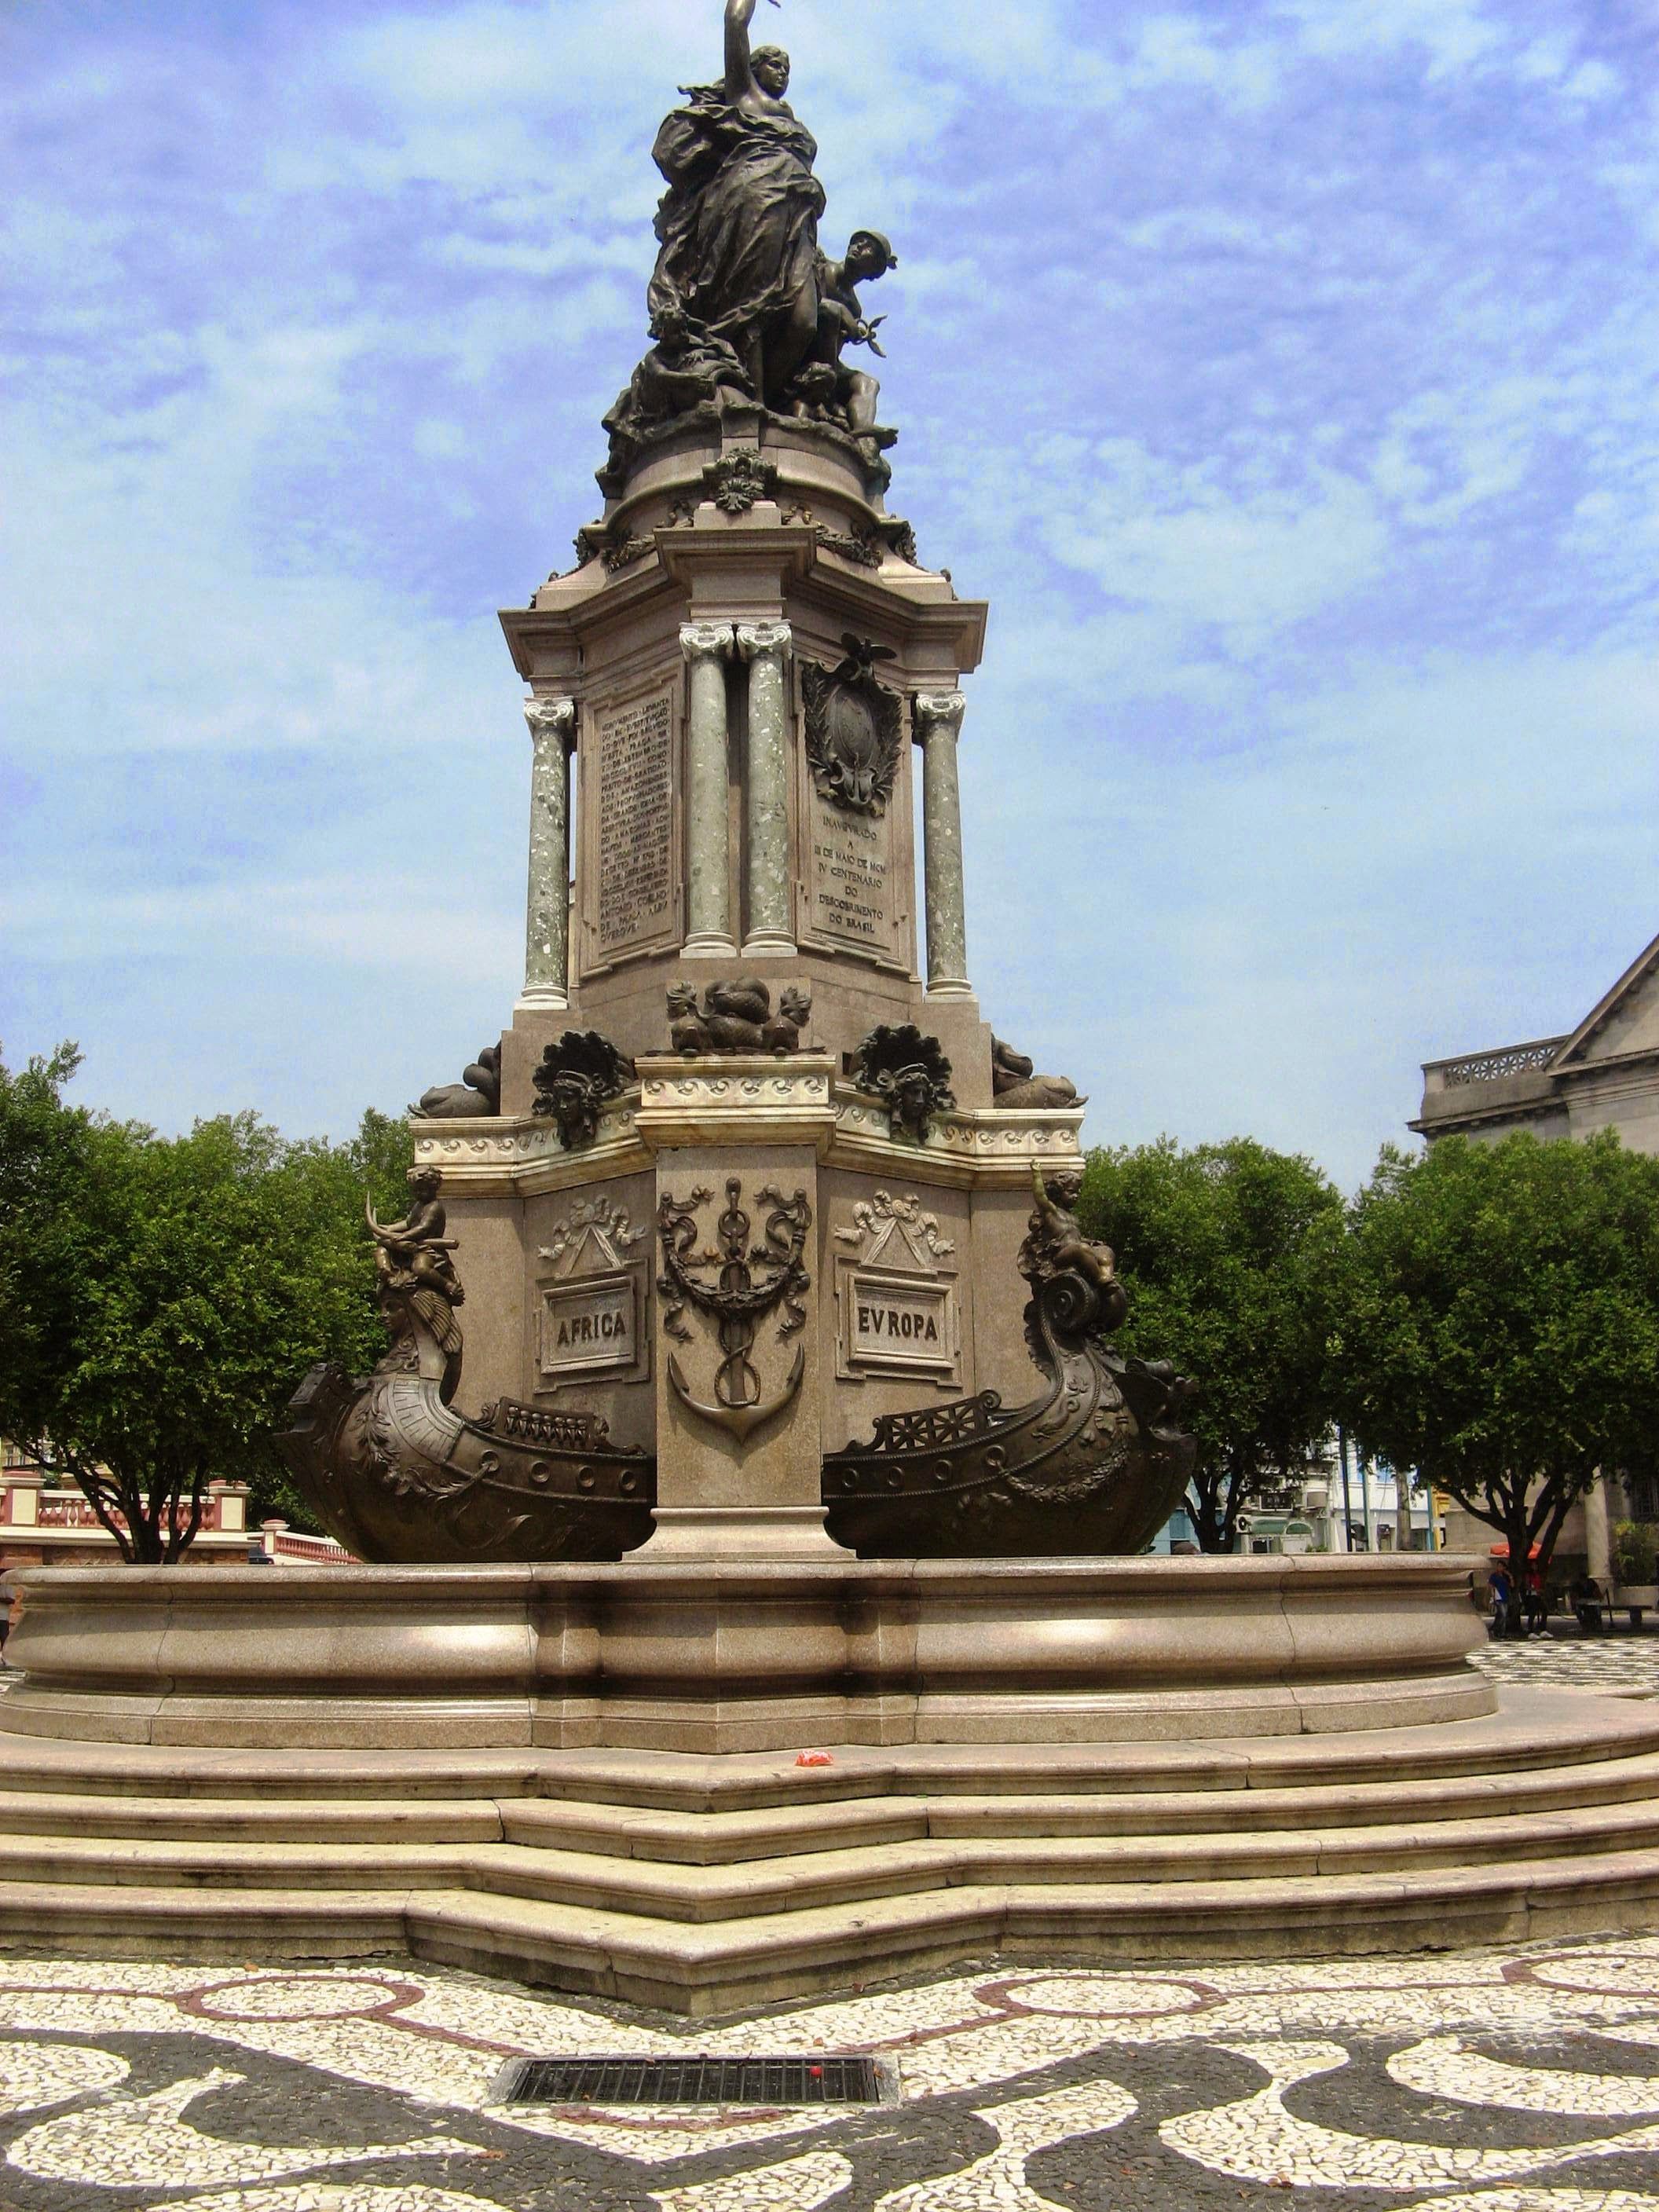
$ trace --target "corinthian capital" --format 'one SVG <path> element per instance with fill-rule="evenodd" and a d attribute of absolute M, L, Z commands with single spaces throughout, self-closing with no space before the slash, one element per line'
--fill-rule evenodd
<path fill-rule="evenodd" d="M 568 750 L 574 744 L 577 708 L 575 701 L 568 697 L 535 698 L 525 704 L 525 716 L 533 740 L 538 744 L 557 738 Z"/>
<path fill-rule="evenodd" d="M 679 632 L 682 649 L 688 662 L 728 658 L 733 649 L 734 632 L 732 625 L 710 623 L 684 624 Z"/>
<path fill-rule="evenodd" d="M 959 735 L 967 704 L 965 696 L 959 691 L 936 693 L 919 693 L 914 697 L 913 708 L 917 738 L 924 740 L 937 730 L 946 730 L 953 737 Z"/>
<path fill-rule="evenodd" d="M 739 625 L 736 630 L 737 650 L 745 662 L 769 656 L 781 657 L 789 651 L 793 640 L 792 626 L 787 622 L 776 621 Z"/>

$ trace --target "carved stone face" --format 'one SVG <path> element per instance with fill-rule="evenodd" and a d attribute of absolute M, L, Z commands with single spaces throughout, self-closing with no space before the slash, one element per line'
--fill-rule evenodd
<path fill-rule="evenodd" d="M 931 1122 L 933 1097 L 932 1082 L 926 1070 L 917 1067 L 902 1069 L 891 1078 L 889 1095 L 891 1111 L 901 1123 L 919 1135 L 925 1131 Z"/>
<path fill-rule="evenodd" d="M 597 1087 L 590 1079 L 580 1074 L 567 1073 L 557 1076 L 550 1089 L 556 1115 L 561 1120 L 582 1117 L 597 1102 Z"/>
<path fill-rule="evenodd" d="M 781 99 L 787 92 L 791 80 L 791 66 L 788 56 L 776 48 L 764 49 L 752 58 L 751 66 L 756 82 L 772 98 Z"/>

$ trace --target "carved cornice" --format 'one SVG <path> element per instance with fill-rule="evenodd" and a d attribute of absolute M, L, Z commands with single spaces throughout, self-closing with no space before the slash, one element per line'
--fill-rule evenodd
<path fill-rule="evenodd" d="M 556 1125 L 543 1118 L 497 1123 L 487 1133 L 468 1122 L 423 1122 L 414 1132 L 416 1164 L 439 1170 L 446 1191 L 456 1195 L 529 1197 L 552 1190 L 584 1186 L 632 1172 L 648 1172 L 653 1162 L 635 1128 L 637 1091 L 608 1103 L 602 1111 L 595 1143 L 573 1154 L 564 1148 Z"/>
<path fill-rule="evenodd" d="M 1081 1163 L 1083 1109 L 1009 1112 L 956 1110 L 939 1114 L 925 1146 L 893 1140 L 887 1109 L 838 1081 L 836 1061 L 818 1055 L 793 1059 L 724 1057 L 699 1062 L 665 1056 L 640 1061 L 640 1085 L 605 1107 L 595 1145 L 574 1155 L 562 1149 L 556 1130 L 544 1121 L 418 1123 L 414 1130 L 416 1165 L 440 1170 L 446 1191 L 455 1195 L 526 1197 L 653 1170 L 659 1152 L 692 1145 L 799 1145 L 813 1147 L 822 1163 L 936 1188 L 1030 1188 L 1030 1163 Z"/>
<path fill-rule="evenodd" d="M 1031 1162 L 1082 1161 L 1083 1109 L 1006 1114 L 957 1109 L 936 1115 L 926 1145 L 895 1141 L 890 1133 L 890 1114 L 884 1105 L 838 1085 L 833 1164 L 942 1186 L 1028 1188 Z"/>
<path fill-rule="evenodd" d="M 585 662 L 610 635 L 634 635 L 641 625 L 661 623 L 665 635 L 682 620 L 687 592 L 706 593 L 708 570 L 729 577 L 734 567 L 787 599 L 791 587 L 806 584 L 830 629 L 890 634 L 918 682 L 940 690 L 980 665 L 989 609 L 987 602 L 941 596 L 950 586 L 917 570 L 872 574 L 824 557 L 812 526 L 740 522 L 712 530 L 659 528 L 654 533 L 659 561 L 641 562 L 614 576 L 592 568 L 544 587 L 534 608 L 502 610 L 500 621 L 521 677 L 580 690 Z"/>
<path fill-rule="evenodd" d="M 697 1061 L 663 1057 L 640 1060 L 641 1098 L 637 1126 L 641 1140 L 653 1150 L 702 1145 L 801 1144 L 826 1154 L 836 1127 L 833 1091 L 836 1063 L 825 1055 L 800 1055 L 784 1062 L 773 1056 L 723 1056 Z"/>

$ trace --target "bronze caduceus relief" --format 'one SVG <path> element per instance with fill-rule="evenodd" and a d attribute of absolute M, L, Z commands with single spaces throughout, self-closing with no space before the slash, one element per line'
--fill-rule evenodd
<path fill-rule="evenodd" d="M 714 1383 L 714 1403 L 702 1402 L 693 1395 L 676 1355 L 666 1363 L 671 1384 L 687 1407 L 701 1418 L 744 1439 L 792 1402 L 805 1375 L 805 1348 L 798 1344 L 791 1373 L 783 1390 L 769 1401 L 752 1355 L 760 1326 L 781 1307 L 784 1313 L 779 1339 L 786 1341 L 803 1330 L 807 1318 L 804 1300 L 811 1283 L 801 1256 L 813 1214 L 804 1191 L 787 1201 L 776 1187 L 766 1186 L 757 1194 L 757 1204 L 769 1209 L 761 1242 L 750 1248 L 751 1219 L 742 1206 L 742 1183 L 734 1177 L 726 1183 L 727 1205 L 716 1226 L 717 1250 L 695 1253 L 697 1209 L 712 1200 L 713 1193 L 698 1188 L 684 1204 L 665 1192 L 658 1212 L 664 1269 L 659 1283 L 666 1332 L 684 1344 L 695 1340 L 683 1317 L 689 1304 L 716 1321 L 722 1359 Z"/>

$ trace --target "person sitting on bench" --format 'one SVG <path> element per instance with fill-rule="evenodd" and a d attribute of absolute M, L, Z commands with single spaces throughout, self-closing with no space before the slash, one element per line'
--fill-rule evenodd
<path fill-rule="evenodd" d="M 1571 1585 L 1571 1601 L 1581 1627 L 1586 1633 L 1601 1633 L 1604 1632 L 1607 1618 L 1607 1599 L 1597 1580 L 1583 1573 Z"/>

